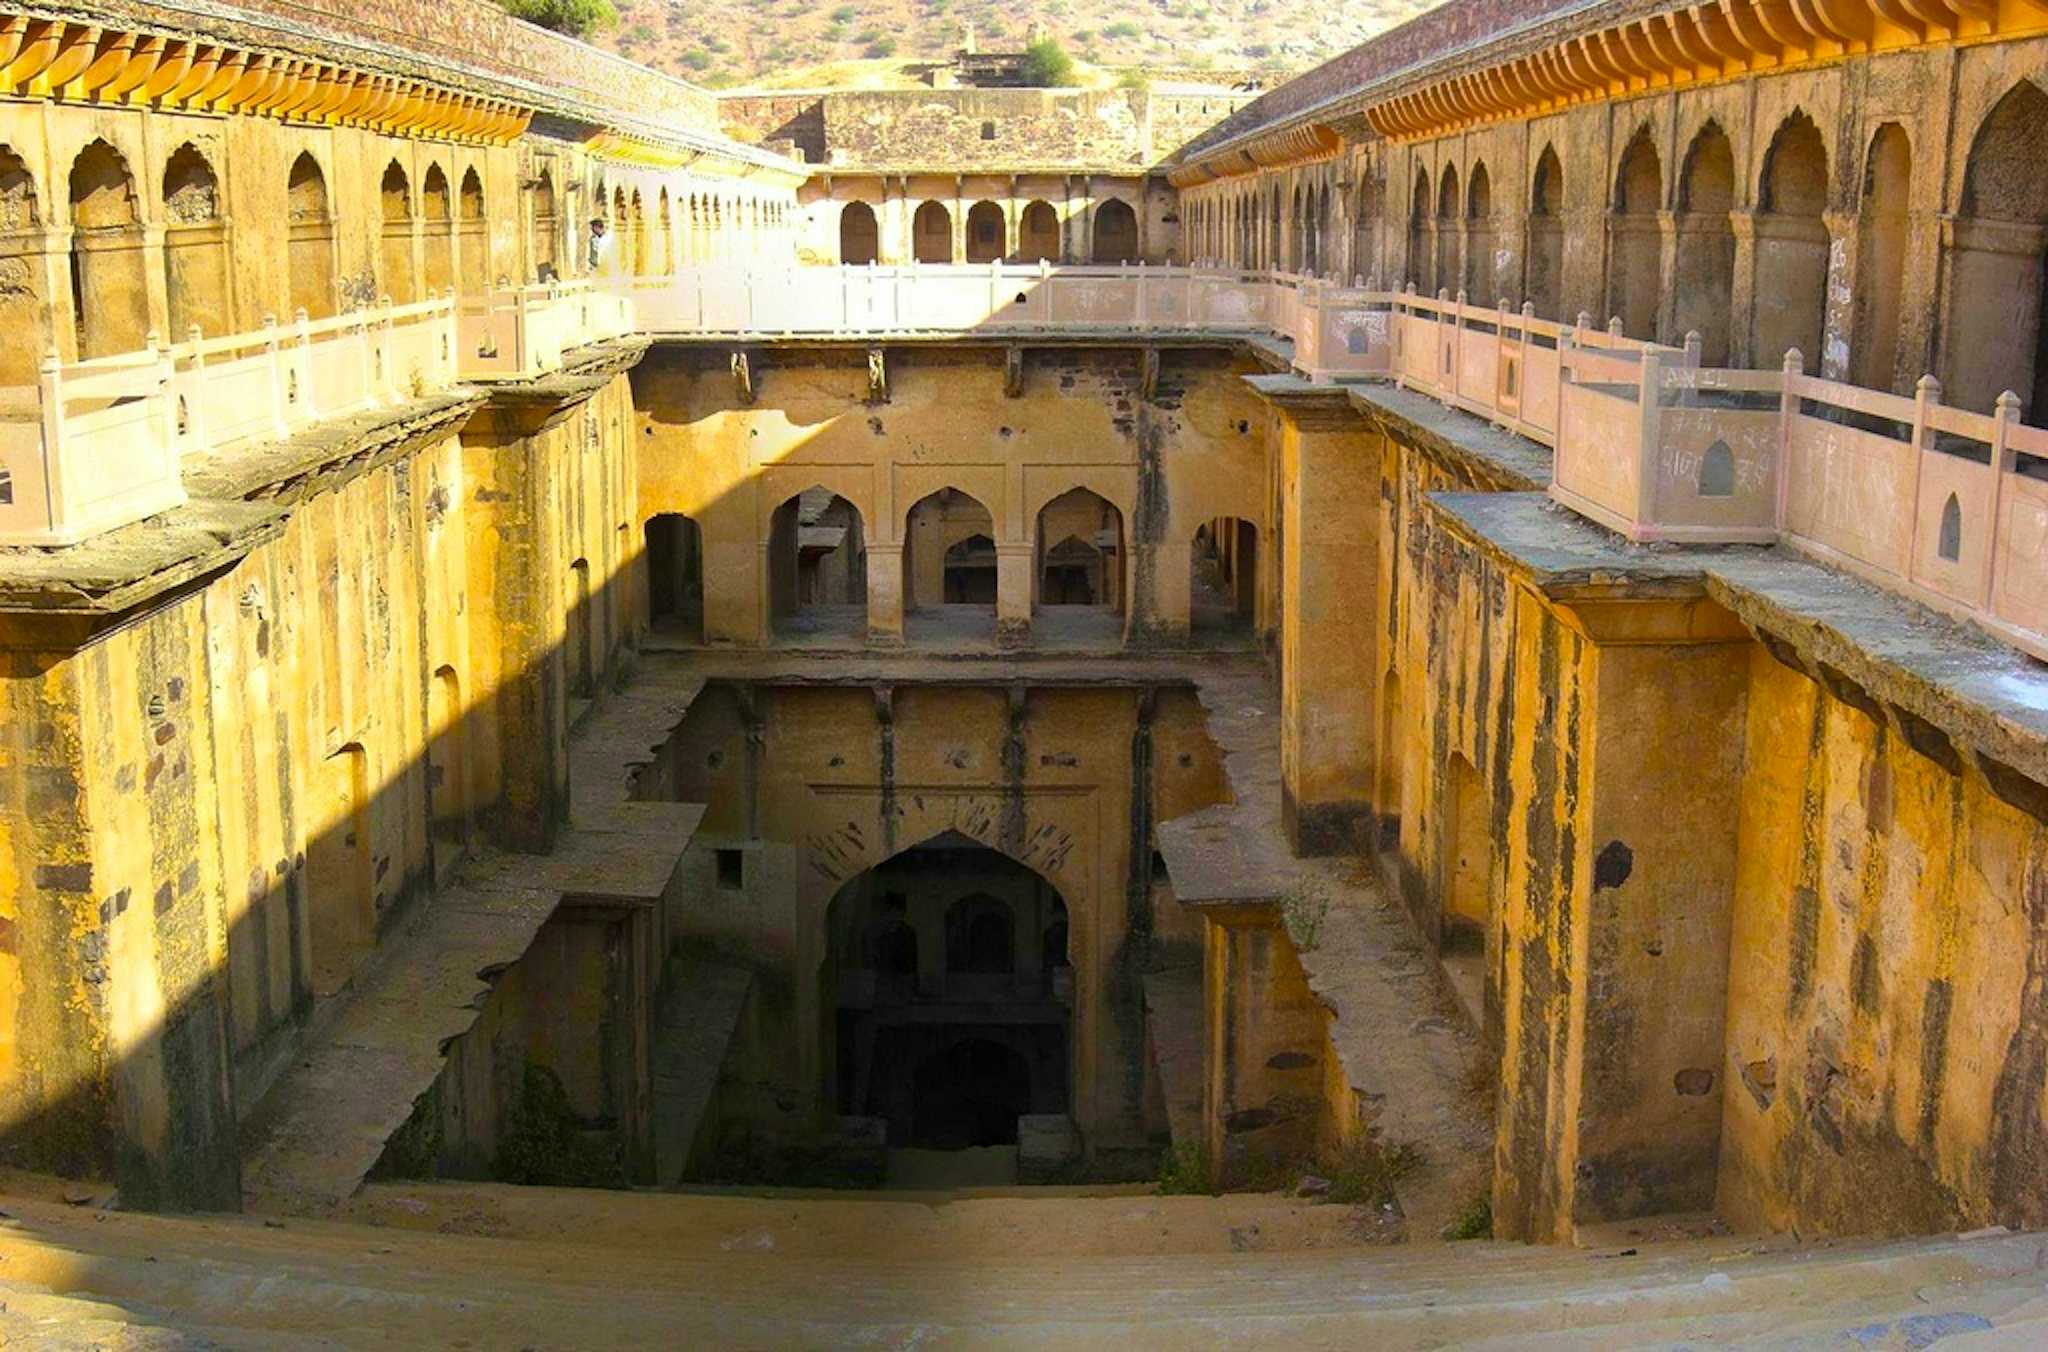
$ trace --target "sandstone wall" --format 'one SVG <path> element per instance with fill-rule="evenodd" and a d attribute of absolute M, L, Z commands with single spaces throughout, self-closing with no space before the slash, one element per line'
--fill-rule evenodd
<path fill-rule="evenodd" d="M 317 998 L 341 990 L 377 943 L 465 850 L 486 840 L 543 849 L 566 809 L 568 699 L 605 681 L 642 611 L 627 551 L 632 486 L 624 376 L 602 375 L 549 426 L 467 445 L 450 427 L 369 458 L 320 466 L 270 534 L 237 563 L 95 637 L 10 617 L 8 802 L 3 831 L 10 875 L 0 964 L 0 1154 L 26 1165 L 119 1175 L 125 1199 L 138 1206 L 238 1206 L 237 1125 L 288 1055 Z"/>
<path fill-rule="evenodd" d="M 814 485 L 844 497 L 858 509 L 868 546 L 869 631 L 901 634 L 904 522 L 916 501 L 950 487 L 980 502 L 992 518 L 1000 568 L 1011 569 L 998 610 L 1004 618 L 1028 623 L 1036 521 L 1041 507 L 1074 487 L 1088 488 L 1119 510 L 1128 547 L 1129 634 L 1135 639 L 1186 632 L 1191 545 L 1198 526 L 1221 516 L 1248 520 L 1269 538 L 1266 420 L 1229 357 L 1196 351 L 1164 353 L 1158 390 L 1145 398 L 1135 351 L 1031 352 L 1020 398 L 1008 397 L 1000 350 L 889 351 L 889 401 L 870 405 L 865 354 L 759 357 L 754 406 L 740 403 L 724 354 L 678 348 L 654 351 L 637 372 L 640 516 L 683 513 L 702 528 L 706 638 L 715 643 L 759 644 L 770 630 L 765 544 L 776 506 Z"/>
<path fill-rule="evenodd" d="M 738 850 L 744 859 L 737 887 L 720 884 L 691 899 L 676 928 L 683 940 L 711 943 L 760 971 L 759 1000 L 771 1053 L 745 1099 L 756 1107 L 752 1132 L 785 1138 L 813 1133 L 832 1105 L 837 1064 L 825 978 L 834 895 L 865 870 L 945 832 L 957 832 L 1024 863 L 1057 889 L 1068 910 L 1074 985 L 1070 1039 L 1072 1112 L 1091 1145 L 1133 1145 L 1143 1132 L 1143 1026 L 1138 959 L 1151 939 L 1149 822 L 1208 805 L 1222 789 L 1216 752 L 1199 705 L 1188 690 L 1143 691 L 1111 685 L 1026 688 L 1020 708 L 1003 688 L 922 683 L 875 691 L 867 686 L 813 688 L 760 685 L 706 689 L 642 789 L 709 804 L 698 846 Z M 787 1105 L 779 1117 L 762 1107 L 777 1100 Z"/>
<path fill-rule="evenodd" d="M 2048 928 L 2048 825 L 1992 795 L 1975 772 L 1922 754 L 1881 709 L 1856 706 L 1759 649 L 1751 659 L 1741 818 L 1742 863 L 1736 886 L 1719 1205 L 1732 1223 L 1815 1232 L 1919 1232 L 2043 1222 L 2044 1090 L 2042 955 Z M 1954 749 L 1922 739 L 1937 755 Z"/>

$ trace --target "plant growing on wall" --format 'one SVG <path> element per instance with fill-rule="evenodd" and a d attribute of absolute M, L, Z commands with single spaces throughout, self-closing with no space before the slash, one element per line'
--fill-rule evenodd
<path fill-rule="evenodd" d="M 1326 887 L 1320 880 L 1304 875 L 1298 877 L 1279 902 L 1283 925 L 1299 953 L 1313 952 L 1319 945 L 1321 932 L 1331 905 Z"/>
<path fill-rule="evenodd" d="M 581 38 L 596 29 L 611 27 L 618 22 L 618 14 L 610 0 L 500 0 L 501 5 L 515 17 L 543 28 Z"/>
<path fill-rule="evenodd" d="M 1035 87 L 1063 87 L 1073 83 L 1074 69 L 1072 60 L 1055 38 L 1048 36 L 1039 39 L 1027 46 L 1023 68 L 1023 77 L 1026 84 Z"/>

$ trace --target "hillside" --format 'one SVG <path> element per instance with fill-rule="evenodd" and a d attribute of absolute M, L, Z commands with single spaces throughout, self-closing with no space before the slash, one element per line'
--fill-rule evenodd
<path fill-rule="evenodd" d="M 1338 4 L 1308 5 L 1270 0 L 865 0 L 616 0 L 619 23 L 591 33 L 588 40 L 650 65 L 715 89 L 742 85 L 778 88 L 841 86 L 888 87 L 912 82 L 904 63 L 947 58 L 962 46 L 970 24 L 981 51 L 1019 50 L 1035 25 L 1059 39 L 1081 66 L 1082 83 L 1112 83 L 1129 68 L 1193 79 L 1208 71 L 1235 80 L 1255 72 L 1267 80 L 1303 70 L 1429 7 L 1425 0 L 1346 0 Z"/>

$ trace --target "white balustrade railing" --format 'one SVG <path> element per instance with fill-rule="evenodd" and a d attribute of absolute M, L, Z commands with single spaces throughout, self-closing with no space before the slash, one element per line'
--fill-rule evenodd
<path fill-rule="evenodd" d="M 1387 377 L 1554 449 L 1552 496 L 1633 540 L 1786 541 L 1977 622 L 2037 656 L 2048 658 L 2048 433 L 2022 424 L 2010 397 L 1989 416 L 1943 406 L 1931 377 L 1911 400 L 1803 375 L 1795 352 L 1780 371 L 1702 369 L 1697 339 L 1677 348 L 1628 339 L 1618 330 L 1538 319 L 1528 310 L 1314 277 L 1209 266 L 988 265 L 697 267 L 659 276 L 544 284 L 307 321 L 77 363 L 45 361 L 38 386 L 0 391 L 0 542 L 62 545 L 178 504 L 180 459 L 472 380 L 525 380 L 561 368 L 579 346 L 632 333 L 741 340 L 815 336 L 873 340 L 958 335 L 1222 335 L 1275 344 L 1312 381 Z"/>
<path fill-rule="evenodd" d="M 499 289 L 461 302 L 459 317 L 460 366 L 463 377 L 470 380 L 528 379 L 562 368 L 565 353 L 590 343 L 618 337 L 634 331 L 632 292 L 636 283 L 624 278 L 603 290 L 584 279 Z"/>
<path fill-rule="evenodd" d="M 1143 333 L 1279 335 L 1295 343 L 1294 361 L 1318 380 L 1383 373 L 1386 357 L 1387 298 L 1325 279 L 1200 266 L 1004 264 L 979 265 L 690 267 L 669 275 L 624 280 L 619 291 L 631 299 L 638 328 L 649 333 L 763 338 L 817 336 L 880 338 L 978 333 L 997 335 Z"/>
<path fill-rule="evenodd" d="M 456 383 L 454 301 L 438 298 L 405 306 L 382 305 L 312 322 L 302 312 L 288 325 L 270 321 L 251 332 L 212 339 L 193 330 L 184 342 L 164 346 L 153 333 L 142 351 L 66 363 L 53 353 L 43 360 L 36 385 L 0 390 L 0 543 L 67 545 L 182 504 L 180 465 L 186 457 L 227 450 L 252 440 L 281 438 L 318 421 L 409 401 Z"/>

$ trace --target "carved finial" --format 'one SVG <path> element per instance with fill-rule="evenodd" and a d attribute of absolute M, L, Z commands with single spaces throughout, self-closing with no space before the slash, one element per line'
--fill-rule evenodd
<path fill-rule="evenodd" d="M 1575 324 L 1579 329 L 1591 328 L 1593 321 L 1590 312 L 1582 309 L 1577 315 Z"/>
<path fill-rule="evenodd" d="M 1533 318 L 1535 314 L 1534 306 L 1532 300 L 1525 300 L 1520 307 L 1520 315 L 1525 318 Z"/>
<path fill-rule="evenodd" d="M 2021 418 L 2022 408 L 2021 401 L 2017 393 L 2009 389 L 2002 392 L 1995 401 L 1995 415 L 2011 421 L 2017 421 Z"/>
<path fill-rule="evenodd" d="M 1784 356 L 1783 365 L 1784 371 L 1789 374 L 1797 374 L 1803 371 L 1804 361 L 1803 355 L 1798 347 L 1788 348 Z"/>
<path fill-rule="evenodd" d="M 1613 337 L 1624 337 L 1624 328 L 1623 321 L 1617 314 L 1610 317 L 1606 331 Z"/>

